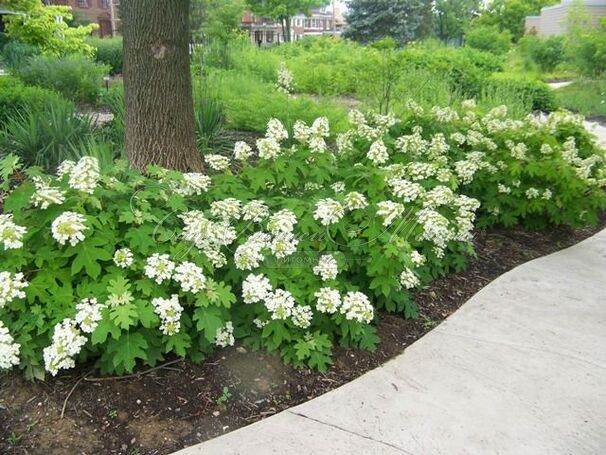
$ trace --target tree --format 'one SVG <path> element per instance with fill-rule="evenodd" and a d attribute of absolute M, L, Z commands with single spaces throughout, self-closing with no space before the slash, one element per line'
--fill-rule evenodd
<path fill-rule="evenodd" d="M 452 39 L 461 38 L 473 17 L 479 14 L 480 4 L 480 0 L 435 0 L 434 11 L 435 16 L 434 23 L 436 36 L 441 40 L 446 42 Z"/>
<path fill-rule="evenodd" d="M 189 46 L 189 18 L 190 0 L 123 0 L 120 5 L 122 23 L 124 54 L 125 128 L 125 147 L 127 155 L 133 167 L 143 170 L 149 164 L 185 171 L 199 171 L 203 168 L 201 154 L 196 150 L 192 89 L 188 50 Z"/>
<path fill-rule="evenodd" d="M 242 18 L 246 5 L 244 0 L 192 0 L 192 34 L 197 41 L 208 40 L 226 42 L 235 34 L 239 31 Z"/>
<path fill-rule="evenodd" d="M 277 21 L 281 24 L 283 33 L 284 41 L 291 41 L 291 20 L 292 16 L 301 13 L 308 15 L 311 8 L 323 6 L 328 4 L 330 0 L 247 0 L 248 5 L 252 12 L 262 16 L 271 18 Z"/>
<path fill-rule="evenodd" d="M 420 37 L 431 0 L 351 0 L 348 5 L 349 11 L 346 17 L 347 27 L 344 33 L 345 37 L 364 43 L 376 41 L 389 36 L 401 44 Z"/>
<path fill-rule="evenodd" d="M 492 26 L 498 27 L 502 31 L 508 29 L 516 43 L 524 34 L 525 22 L 526 16 L 539 14 L 542 7 L 553 5 L 560 2 L 558 0 L 492 0 L 487 6 L 480 16 L 473 23 L 473 25 Z"/>
<path fill-rule="evenodd" d="M 60 56 L 73 53 L 82 53 L 88 55 L 92 55 L 94 48 L 85 42 L 85 38 L 90 35 L 92 31 L 98 28 L 98 24 L 90 24 L 85 26 L 71 27 L 67 24 L 73 20 L 71 6 L 45 6 L 41 0 L 5 0 L 0 2 L 1 7 L 21 14 L 3 16 L 6 26 L 6 33 L 11 37 L 30 45 L 39 47 L 42 53 L 51 55 Z M 58 16 L 62 20 L 57 20 Z"/>

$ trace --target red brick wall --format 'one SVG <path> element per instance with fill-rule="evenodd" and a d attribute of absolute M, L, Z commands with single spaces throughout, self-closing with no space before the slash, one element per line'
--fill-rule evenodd
<path fill-rule="evenodd" d="M 85 17 L 92 22 L 98 24 L 100 28 L 95 32 L 101 36 L 111 35 L 110 9 L 109 8 L 110 0 L 50 0 L 46 3 L 58 5 L 64 5 L 72 7 L 74 14 Z"/>

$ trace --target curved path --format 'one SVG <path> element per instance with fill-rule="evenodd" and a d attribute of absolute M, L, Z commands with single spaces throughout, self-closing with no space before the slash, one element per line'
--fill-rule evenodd
<path fill-rule="evenodd" d="M 507 454 L 519 455 L 553 454 L 596 455 L 606 453 L 606 287 L 606 229 L 598 234 L 570 248 L 525 264 L 503 275 L 480 291 L 452 316 L 393 360 L 332 392 L 247 427 L 182 451 L 178 455 L 245 454 L 412 454 L 416 455 Z"/>

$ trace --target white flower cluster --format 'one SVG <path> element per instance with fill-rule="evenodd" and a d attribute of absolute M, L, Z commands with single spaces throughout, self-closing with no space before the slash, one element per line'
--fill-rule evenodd
<path fill-rule="evenodd" d="M 318 263 L 313 269 L 313 273 L 319 276 L 324 281 L 331 280 L 335 279 L 338 273 L 338 265 L 336 260 L 333 255 L 327 254 L 329 255 L 323 255 L 319 258 Z"/>
<path fill-rule="evenodd" d="M 367 207 L 368 203 L 365 196 L 358 192 L 350 192 L 344 197 L 344 201 L 346 209 L 349 210 L 363 209 Z"/>
<path fill-rule="evenodd" d="M 170 299 L 160 298 L 154 298 L 151 302 L 155 312 L 160 318 L 161 322 L 160 329 L 164 335 L 171 336 L 177 334 L 180 329 L 180 319 L 183 308 L 179 302 L 177 294 L 172 294 Z"/>
<path fill-rule="evenodd" d="M 417 156 L 425 153 L 427 149 L 428 145 L 427 141 L 423 139 L 422 134 L 422 127 L 418 126 L 414 126 L 411 135 L 404 135 L 397 139 L 395 145 L 398 152 L 410 154 L 414 156 Z"/>
<path fill-rule="evenodd" d="M 293 233 L 277 232 L 279 233 L 275 233 L 273 238 L 271 241 L 270 248 L 274 256 L 279 259 L 284 258 L 291 255 L 296 252 L 296 248 L 299 242 L 298 239 L 295 238 Z"/>
<path fill-rule="evenodd" d="M 324 287 L 315 292 L 314 295 L 316 299 L 316 307 L 320 312 L 328 314 L 333 314 L 337 312 L 341 305 L 341 298 L 340 294 L 337 290 L 328 287 Z"/>
<path fill-rule="evenodd" d="M 62 179 L 65 175 L 69 175 L 73 169 L 76 165 L 75 161 L 69 160 L 63 160 L 59 165 L 57 169 L 57 175 L 59 179 Z"/>
<path fill-rule="evenodd" d="M 337 223 L 344 217 L 345 213 L 343 206 L 338 201 L 328 198 L 318 200 L 315 210 L 312 217 L 323 225 L 326 226 Z"/>
<path fill-rule="evenodd" d="M 0 321 L 0 370 L 7 370 L 19 364 L 19 359 L 20 345 L 16 343 L 6 327 L 4 325 L 2 321 Z"/>
<path fill-rule="evenodd" d="M 252 149 L 246 142 L 242 141 L 235 142 L 234 151 L 234 158 L 239 161 L 246 162 L 252 155 Z"/>
<path fill-rule="evenodd" d="M 54 376 L 62 369 L 69 369 L 75 367 L 75 362 L 74 357 L 79 354 L 82 348 L 87 343 L 87 338 L 83 336 L 82 332 L 77 326 L 77 322 L 73 319 L 66 318 L 54 327 L 52 342 L 50 346 L 44 348 L 43 353 L 45 368 L 50 374 Z"/>
<path fill-rule="evenodd" d="M 197 293 L 204 289 L 206 285 L 206 279 L 202 268 L 191 262 L 185 261 L 177 266 L 173 277 L 175 281 L 179 283 L 182 291 L 187 292 Z"/>
<path fill-rule="evenodd" d="M 203 157 L 210 168 L 216 171 L 224 171 L 229 169 L 230 163 L 229 158 L 222 155 L 214 154 L 207 154 Z"/>
<path fill-rule="evenodd" d="M 251 221 L 256 223 L 260 222 L 264 219 L 269 215 L 269 210 L 267 206 L 263 201 L 259 200 L 252 200 L 244 205 L 242 208 L 242 219 L 246 221 Z"/>
<path fill-rule="evenodd" d="M 292 308 L 291 320 L 295 326 L 304 329 L 310 327 L 313 317 L 313 313 L 311 307 L 307 305 L 299 305 Z"/>
<path fill-rule="evenodd" d="M 377 215 L 384 219 L 383 224 L 385 226 L 390 226 L 396 218 L 400 217 L 404 211 L 404 205 L 400 203 L 393 202 L 388 200 L 377 203 Z"/>
<path fill-rule="evenodd" d="M 340 312 L 345 315 L 346 320 L 354 320 L 361 323 L 370 323 L 374 317 L 374 309 L 367 296 L 360 292 L 352 292 L 347 293 L 343 299 Z"/>
<path fill-rule="evenodd" d="M 83 233 L 86 228 L 85 224 L 86 220 L 83 215 L 73 212 L 68 211 L 58 216 L 52 223 L 51 228 L 52 236 L 59 244 L 64 245 L 69 242 L 71 246 L 74 246 L 85 238 Z"/>
<path fill-rule="evenodd" d="M 294 298 L 290 292 L 282 289 L 277 289 L 272 292 L 268 293 L 264 301 L 266 309 L 271 313 L 271 320 L 285 320 L 292 315 L 293 308 L 295 307 L 295 302 Z"/>
<path fill-rule="evenodd" d="M 226 258 L 220 250 L 221 246 L 226 246 L 232 243 L 236 239 L 237 234 L 234 228 L 224 221 L 219 222 L 215 222 L 204 217 L 203 211 L 189 211 L 178 216 L 184 221 L 184 228 L 181 235 L 187 241 L 191 242 L 198 248 L 209 258 L 215 267 L 222 267 L 226 262 Z"/>
<path fill-rule="evenodd" d="M 277 80 L 276 89 L 280 92 L 286 94 L 290 94 L 292 91 L 292 84 L 294 79 L 292 73 L 288 69 L 285 62 L 281 62 L 280 66 L 277 72 Z"/>
<path fill-rule="evenodd" d="M 203 173 L 183 173 L 183 182 L 171 182 L 170 185 L 172 190 L 183 196 L 201 195 L 203 192 L 207 192 L 211 183 L 211 178 Z"/>
<path fill-rule="evenodd" d="M 97 158 L 89 156 L 83 156 L 69 172 L 69 186 L 74 189 L 87 193 L 92 194 L 97 186 L 100 176 L 99 163 Z"/>
<path fill-rule="evenodd" d="M 290 233 L 292 232 L 297 221 L 296 215 L 292 211 L 288 209 L 283 209 L 270 216 L 267 226 L 267 228 L 270 232 L 274 234 L 281 233 Z"/>
<path fill-rule="evenodd" d="M 21 248 L 23 245 L 23 238 L 27 231 L 25 227 L 17 225 L 13 221 L 13 214 L 0 214 L 0 242 L 2 242 L 5 250 Z"/>
<path fill-rule="evenodd" d="M 419 184 L 405 179 L 393 178 L 387 181 L 388 185 L 395 196 L 401 198 L 405 202 L 412 202 L 420 198 L 424 195 L 425 189 Z"/>
<path fill-rule="evenodd" d="M 210 210 L 213 217 L 221 219 L 227 221 L 232 220 L 238 220 L 240 217 L 241 204 L 240 201 L 234 198 L 228 198 L 221 200 L 212 202 Z"/>
<path fill-rule="evenodd" d="M 269 294 L 273 289 L 268 279 L 262 274 L 257 275 L 253 274 L 249 274 L 244 281 L 242 285 L 242 291 L 243 301 L 247 304 L 252 304 L 266 299 Z"/>
<path fill-rule="evenodd" d="M 147 258 L 145 267 L 144 268 L 144 274 L 149 278 L 153 280 L 160 285 L 163 281 L 171 279 L 175 267 L 175 263 L 171 261 L 168 254 L 162 254 L 155 253 L 151 257 Z"/>
<path fill-rule="evenodd" d="M 76 305 L 77 312 L 75 317 L 75 321 L 79 326 L 83 333 L 92 333 L 97 328 L 98 324 L 102 319 L 102 310 L 105 305 L 98 304 L 96 298 L 91 298 L 89 299 L 84 299 Z"/>
<path fill-rule="evenodd" d="M 304 121 L 298 120 L 294 123 L 293 131 L 295 139 L 301 143 L 308 146 L 313 153 L 323 153 L 327 151 L 327 145 L 325 139 L 330 135 L 329 120 L 325 117 L 318 117 L 309 128 Z"/>
<path fill-rule="evenodd" d="M 233 329 L 234 331 L 233 325 L 231 321 L 227 321 L 223 327 L 219 327 L 216 332 L 215 341 L 215 345 L 219 346 L 224 348 L 229 346 L 233 346 L 235 342 L 235 339 L 233 335 Z"/>
<path fill-rule="evenodd" d="M 26 297 L 25 292 L 22 290 L 30 284 L 26 281 L 25 282 L 23 273 L 18 272 L 13 275 L 10 272 L 4 271 L 0 273 L 0 309 L 15 299 L 21 299 Z"/>
<path fill-rule="evenodd" d="M 389 159 L 389 154 L 386 146 L 382 140 L 377 140 L 371 144 L 370 148 L 367 154 L 367 158 L 372 161 L 376 165 L 385 164 Z"/>
<path fill-rule="evenodd" d="M 425 264 L 426 260 L 425 256 L 420 253 L 416 250 L 413 250 L 410 255 L 411 256 L 411 260 L 414 265 L 418 267 L 422 266 Z"/>
<path fill-rule="evenodd" d="M 115 251 L 113 258 L 113 262 L 119 267 L 124 269 L 130 267 L 133 263 L 134 260 L 132 251 L 128 248 L 122 248 Z"/>
<path fill-rule="evenodd" d="M 411 289 L 420 286 L 420 281 L 417 275 L 410 269 L 406 268 L 402 272 L 400 276 L 400 283 L 407 289 Z"/>
<path fill-rule="evenodd" d="M 436 120 L 441 123 L 448 123 L 456 121 L 460 118 L 457 112 L 453 109 L 449 107 L 444 107 L 434 106 L 431 111 Z"/>
<path fill-rule="evenodd" d="M 32 202 L 34 207 L 38 207 L 43 210 L 47 209 L 51 204 L 62 204 L 65 200 L 65 193 L 57 187 L 52 187 L 39 176 L 36 176 L 32 179 L 36 188 L 36 192 L 32 196 Z"/>
<path fill-rule="evenodd" d="M 251 270 L 258 267 L 265 258 L 262 252 L 262 250 L 270 245 L 271 237 L 270 235 L 262 232 L 257 232 L 249 237 L 243 244 L 239 245 L 234 254 L 234 262 L 237 269 L 242 270 Z"/>
<path fill-rule="evenodd" d="M 439 185 L 426 192 L 423 203 L 423 207 L 428 208 L 436 208 L 442 206 L 447 206 L 451 204 L 454 200 L 455 196 L 452 190 L 445 186 Z"/>
<path fill-rule="evenodd" d="M 281 142 L 289 137 L 286 129 L 280 121 L 272 117 L 268 122 L 266 134 L 265 138 L 258 139 L 256 143 L 260 158 L 265 159 L 273 159 L 281 154 Z"/>

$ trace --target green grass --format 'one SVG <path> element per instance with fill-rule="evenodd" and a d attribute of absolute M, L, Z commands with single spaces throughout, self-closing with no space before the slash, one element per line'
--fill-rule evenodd
<path fill-rule="evenodd" d="M 556 91 L 556 95 L 562 107 L 589 117 L 598 117 L 596 116 L 606 117 L 606 80 L 596 80 L 584 79 L 575 82 L 568 86 L 561 88 Z"/>

